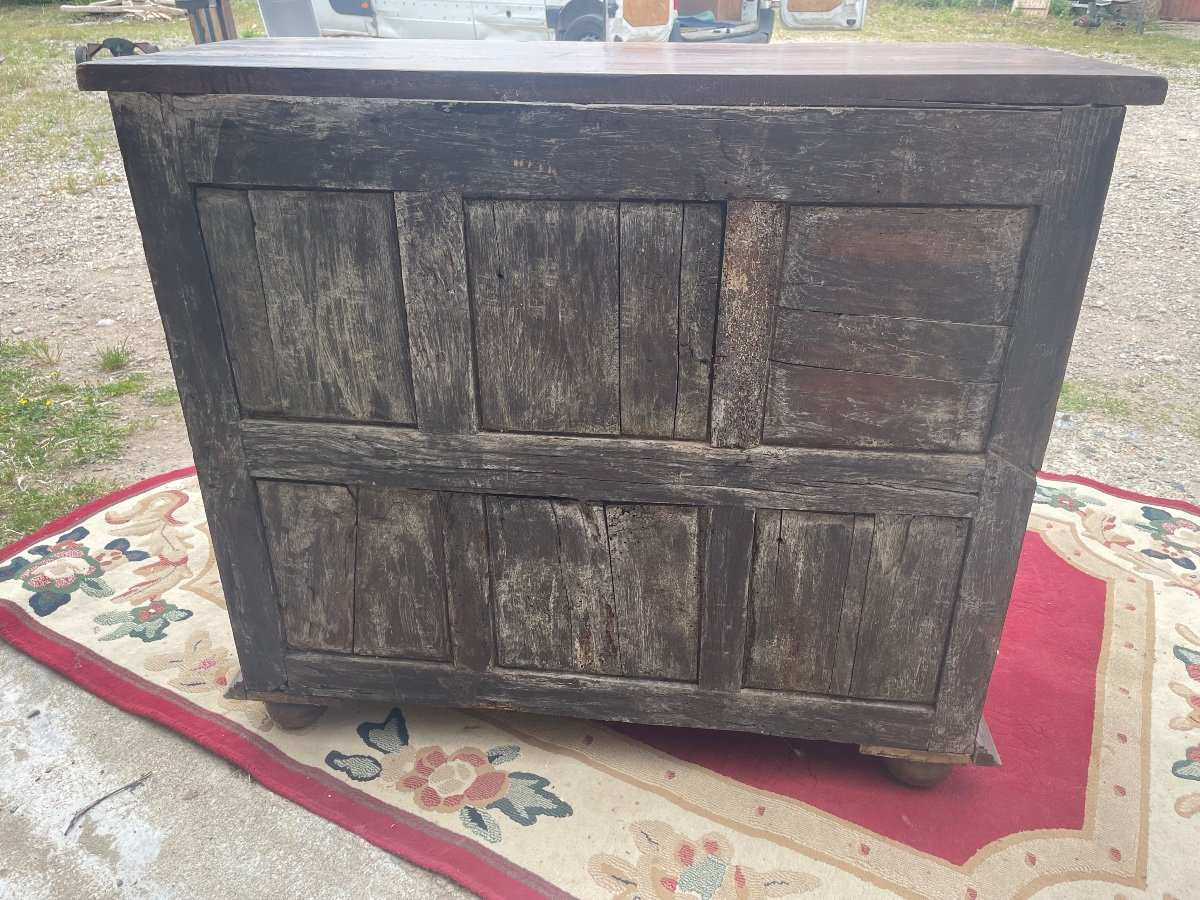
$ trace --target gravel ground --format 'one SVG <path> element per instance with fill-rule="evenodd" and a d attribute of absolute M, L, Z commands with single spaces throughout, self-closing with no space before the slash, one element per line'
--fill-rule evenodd
<path fill-rule="evenodd" d="M 1196 198 L 1200 196 L 1200 69 L 1164 71 L 1173 83 L 1166 106 L 1130 109 L 1096 258 L 1067 379 L 1084 387 L 1092 400 L 1058 416 L 1045 466 L 1048 471 L 1087 475 L 1134 490 L 1193 500 L 1200 498 L 1200 417 L 1196 404 L 1200 380 L 1200 221 L 1196 217 Z M 70 173 L 68 167 L 49 166 L 20 181 L 0 184 L 0 242 L 0 335 L 42 338 L 63 348 L 59 368 L 67 379 L 97 379 L 96 354 L 101 347 L 125 343 L 137 352 L 134 368 L 147 373 L 153 388 L 172 384 L 171 370 L 125 184 L 100 187 L 77 197 L 50 188 Z M 146 423 L 123 458 L 90 469 L 85 473 L 127 482 L 189 462 L 187 439 L 179 412 L 128 398 L 121 414 L 131 422 Z M 19 164 L 11 150 L 0 146 L 0 168 Z M 121 164 L 114 150 L 102 168 L 119 175 Z"/>

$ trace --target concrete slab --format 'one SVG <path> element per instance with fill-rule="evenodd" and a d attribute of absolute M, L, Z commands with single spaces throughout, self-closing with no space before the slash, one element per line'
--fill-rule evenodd
<path fill-rule="evenodd" d="M 406 863 L 256 784 L 242 771 L 162 726 L 121 712 L 0 641 L 0 899 L 11 900 L 106 900 L 112 898 L 191 900 L 198 898 L 413 898 L 417 900 L 459 900 L 475 896 L 444 879 Z M 98 798 L 150 772 L 146 783 L 100 804 L 63 835 L 75 813 Z"/>

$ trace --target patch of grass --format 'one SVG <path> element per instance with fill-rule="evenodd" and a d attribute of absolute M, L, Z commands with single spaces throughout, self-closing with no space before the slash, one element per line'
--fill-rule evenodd
<path fill-rule="evenodd" d="M 56 371 L 47 372 L 31 363 L 29 343 L 1 342 L 0 347 L 0 542 L 6 543 L 112 488 L 107 482 L 71 478 L 77 467 L 118 456 L 126 447 L 131 428 L 118 421 L 118 411 L 111 398 L 144 389 L 145 375 L 133 375 L 107 385 L 75 385 L 63 382 Z"/>
<path fill-rule="evenodd" d="M 96 188 L 112 184 L 118 184 L 123 182 L 123 178 L 118 174 L 101 169 L 79 173 L 71 172 L 66 176 L 55 181 L 51 186 L 51 190 L 77 195 L 84 194 Z"/>
<path fill-rule="evenodd" d="M 134 356 L 134 352 L 124 344 L 118 346 L 102 348 L 98 355 L 98 368 L 105 373 L 115 373 L 127 368 Z"/>
<path fill-rule="evenodd" d="M 19 0 L 0 0 L 0 55 L 6 58 L 0 69 L 0 142 L 11 155 L 0 169 L 0 184 L 27 178 L 30 171 L 67 162 L 70 173 L 55 181 L 55 189 L 78 193 L 121 178 L 111 173 L 97 174 L 100 162 L 117 150 L 106 95 L 80 92 L 74 84 L 74 47 L 116 35 L 156 44 L 163 49 L 192 44 L 187 19 L 148 22 L 107 20 L 101 17 L 79 17 L 59 10 L 57 2 L 30 3 Z M 255 0 L 232 0 L 233 16 L 243 34 L 252 30 L 261 36 L 264 32 Z"/>
<path fill-rule="evenodd" d="M 43 366 L 56 366 L 61 357 L 62 349 L 61 341 L 52 347 L 46 340 L 38 338 L 19 341 L 14 344 L 7 344 L 8 352 L 15 357 L 23 357 L 36 365 Z"/>
<path fill-rule="evenodd" d="M 1116 394 L 1110 386 L 1091 382 L 1080 382 L 1067 380 L 1063 385 L 1058 404 L 1058 411 L 1070 413 L 1098 412 L 1115 419 L 1127 419 L 1133 416 L 1133 404 L 1127 399 Z"/>
<path fill-rule="evenodd" d="M 145 373 L 135 372 L 119 379 L 108 383 L 97 385 L 95 389 L 98 396 L 105 398 L 112 398 L 140 393 L 145 389 L 148 379 Z"/>
<path fill-rule="evenodd" d="M 173 386 L 169 386 L 148 391 L 145 398 L 154 405 L 167 407 L 179 405 L 180 400 L 177 387 Z"/>

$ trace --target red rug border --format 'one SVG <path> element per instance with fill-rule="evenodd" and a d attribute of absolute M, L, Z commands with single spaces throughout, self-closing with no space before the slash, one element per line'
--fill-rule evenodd
<path fill-rule="evenodd" d="M 385 813 L 376 808 L 372 797 L 357 798 L 341 784 L 308 767 L 312 776 L 294 772 L 258 744 L 253 736 L 191 711 L 185 699 L 160 695 L 154 685 L 135 676 L 112 673 L 93 652 L 41 626 L 13 604 L 0 601 L 0 638 L 107 702 L 127 712 L 160 723 L 244 769 L 265 788 L 358 835 L 371 844 L 426 869 L 445 876 L 481 896 L 501 900 L 510 898 L 561 896 L 561 892 L 538 875 L 475 843 L 466 844 L 422 830 L 399 819 L 403 812 Z M 194 465 L 148 478 L 100 497 L 51 522 L 33 534 L 0 549 L 0 562 L 57 533 L 67 530 L 104 509 L 173 480 L 196 474 Z M 1041 472 L 1038 476 L 1088 487 L 1131 501 L 1160 504 L 1200 516 L 1200 506 L 1185 501 L 1154 497 L 1123 489 L 1083 476 Z M 424 826 L 444 832 L 440 826 L 417 819 Z M 509 874 L 515 868 L 528 878 Z"/>

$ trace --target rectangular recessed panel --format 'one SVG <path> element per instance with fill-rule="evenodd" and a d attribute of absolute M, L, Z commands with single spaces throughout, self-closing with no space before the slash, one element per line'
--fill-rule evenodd
<path fill-rule="evenodd" d="M 968 520 L 942 517 L 875 516 L 875 531 L 854 661 L 851 695 L 857 698 L 921 702 L 933 700 L 958 589 L 958 580 L 969 530 Z"/>
<path fill-rule="evenodd" d="M 353 650 L 354 560 L 356 509 L 355 498 L 346 486 L 260 481 L 258 491 L 276 591 L 276 601 L 280 605 L 287 646 L 299 649 L 349 651 Z"/>
<path fill-rule="evenodd" d="M 494 430 L 600 434 L 619 432 L 619 309 L 618 204 L 562 201 L 471 201 L 466 205 L 469 279 L 473 305 L 482 427 Z"/>
<path fill-rule="evenodd" d="M 757 511 L 754 564 L 746 644 L 745 687 L 830 693 L 854 538 L 855 516 L 772 510 Z"/>
<path fill-rule="evenodd" d="M 983 448 L 997 385 L 872 374 L 771 363 L 763 433 L 763 443 L 838 448 L 867 448 L 977 452 Z"/>
<path fill-rule="evenodd" d="M 497 656 L 501 666 L 681 680 L 695 680 L 699 612 L 698 511 L 690 507 L 601 505 L 578 501 L 491 497 L 486 500 L 496 622 Z"/>
<path fill-rule="evenodd" d="M 411 423 L 414 419 L 408 348 L 392 198 L 390 194 L 360 192 L 250 191 L 244 194 L 206 189 L 199 193 L 199 206 L 214 283 L 242 405 L 249 410 L 307 418 Z"/>
<path fill-rule="evenodd" d="M 774 361 L 823 368 L 957 381 L 993 382 L 998 380 L 1008 332 L 1006 327 L 938 322 L 920 319 L 851 315 L 782 308 L 778 312 L 771 357 Z"/>
<path fill-rule="evenodd" d="M 791 206 L 780 303 L 785 307 L 841 313 L 909 317 L 970 323 L 995 324 L 1008 322 L 1016 295 L 1026 240 L 1034 218 L 1029 209 Z"/>
<path fill-rule="evenodd" d="M 447 624 L 447 592 L 442 510 L 437 492 L 364 487 L 358 489 L 354 624 L 354 651 L 359 654 L 448 661 L 451 652 Z"/>

